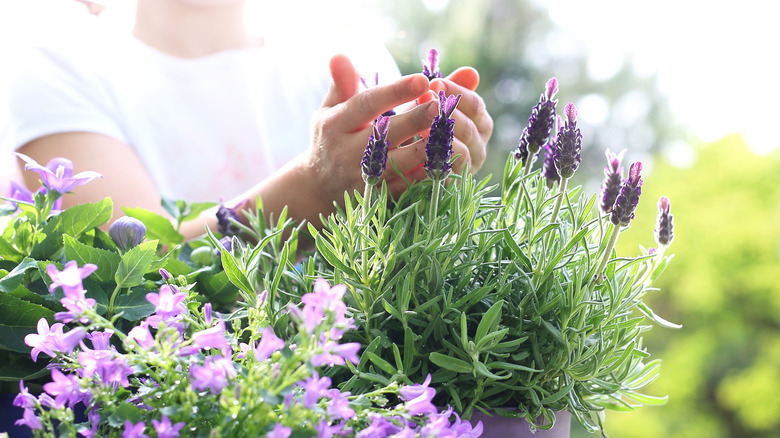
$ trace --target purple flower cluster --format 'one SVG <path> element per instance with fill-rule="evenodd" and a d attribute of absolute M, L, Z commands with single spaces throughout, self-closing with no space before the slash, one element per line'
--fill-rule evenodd
<path fill-rule="evenodd" d="M 581 162 L 581 146 L 582 136 L 580 130 L 577 126 L 577 111 L 576 106 L 572 103 L 568 103 L 565 107 L 564 112 L 566 119 L 565 123 L 560 129 L 556 137 L 556 145 L 554 151 L 554 163 L 560 177 L 564 179 L 568 179 L 572 177 L 579 166 Z"/>
<path fill-rule="evenodd" d="M 610 213 L 619 193 L 623 180 L 623 170 L 621 163 L 625 150 L 615 154 L 607 150 L 606 153 L 608 163 L 604 170 L 605 177 L 602 184 L 601 191 L 601 199 L 600 208 L 603 213 Z"/>
<path fill-rule="evenodd" d="M 642 183 L 641 176 L 642 165 L 641 162 L 636 162 L 629 168 L 629 177 L 623 183 L 611 211 L 610 221 L 615 225 L 622 226 L 628 226 L 634 217 L 634 213 L 639 201 Z"/>
<path fill-rule="evenodd" d="M 544 155 L 543 160 L 542 175 L 545 179 L 548 188 L 552 188 L 554 184 L 560 182 L 561 177 L 555 165 L 555 158 L 557 138 L 557 133 L 553 132 L 551 135 L 549 140 L 544 147 Z M 562 123 L 560 116 L 556 116 L 556 122 L 559 127 Z"/>
<path fill-rule="evenodd" d="M 437 182 L 447 177 L 451 170 L 450 160 L 453 152 L 452 145 L 454 134 L 454 119 L 450 118 L 455 110 L 462 96 L 463 95 L 451 95 L 447 97 L 443 90 L 438 93 L 439 101 L 439 114 L 434 119 L 431 126 L 429 136 L 426 147 L 427 160 L 424 166 L 427 176 Z"/>
<path fill-rule="evenodd" d="M 666 196 L 661 196 L 658 202 L 658 212 L 654 234 L 656 242 L 660 246 L 666 246 L 670 244 L 674 238 L 673 225 L 673 216 L 671 213 L 671 206 L 670 201 Z"/>
<path fill-rule="evenodd" d="M 390 117 L 380 116 L 373 122 L 373 133 L 369 137 L 367 145 L 361 162 L 362 174 L 364 181 L 369 185 L 374 185 L 378 183 L 380 178 L 386 167 L 389 145 L 388 134 Z"/>
<path fill-rule="evenodd" d="M 222 238 L 236 236 L 239 230 L 233 220 L 240 222 L 240 217 L 235 210 L 227 207 L 222 203 L 220 202 L 216 213 L 218 229 L 219 233 L 224 237 Z"/>
<path fill-rule="evenodd" d="M 519 140 L 515 153 L 515 158 L 525 164 L 529 160 L 533 161 L 540 149 L 547 141 L 552 131 L 556 116 L 556 110 L 557 100 L 552 100 L 558 90 L 558 80 L 554 77 L 548 80 L 545 91 L 541 96 L 539 101 L 533 108 L 526 127 L 523 132 Z"/>
<path fill-rule="evenodd" d="M 430 49 L 427 56 L 427 59 L 423 60 L 423 69 L 422 73 L 430 80 L 443 77 L 439 69 L 438 51 L 435 49 Z"/>

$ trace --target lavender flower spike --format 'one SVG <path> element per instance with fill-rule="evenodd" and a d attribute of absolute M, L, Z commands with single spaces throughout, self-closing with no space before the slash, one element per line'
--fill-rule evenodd
<path fill-rule="evenodd" d="M 369 185 L 374 185 L 378 183 L 380 178 L 386 167 L 387 158 L 389 146 L 389 142 L 387 137 L 389 128 L 390 118 L 385 116 L 380 115 L 375 121 L 373 125 L 373 134 L 369 136 L 368 142 L 361 163 L 362 172 L 364 181 Z"/>
<path fill-rule="evenodd" d="M 443 77 L 441 73 L 438 66 L 438 51 L 435 49 L 430 49 L 428 53 L 427 60 L 423 60 L 423 69 L 422 73 L 430 80 Z"/>
<path fill-rule="evenodd" d="M 539 150 L 547 141 L 552 131 L 556 115 L 556 110 L 557 100 L 553 100 L 554 95 L 558 92 L 558 80 L 554 77 L 547 81 L 545 93 L 542 94 L 539 101 L 533 108 L 526 127 L 519 141 L 514 157 L 526 163 L 533 160 Z"/>
<path fill-rule="evenodd" d="M 602 184 L 601 191 L 601 201 L 600 208 L 603 213 L 610 213 L 617 197 L 619 193 L 623 178 L 623 170 L 621 163 L 625 150 L 615 154 L 607 150 L 606 153 L 608 164 L 604 170 L 605 177 Z"/>
<path fill-rule="evenodd" d="M 447 177 L 451 170 L 450 160 L 452 155 L 452 143 L 454 135 L 454 119 L 450 119 L 462 96 L 463 95 L 451 95 L 446 98 L 443 90 L 439 92 L 439 115 L 435 117 L 431 126 L 430 133 L 426 147 L 427 160 L 425 164 L 425 170 L 427 175 L 432 179 L 436 181 L 442 180 Z"/>
<path fill-rule="evenodd" d="M 629 178 L 624 181 L 619 194 L 612 209 L 610 218 L 612 223 L 618 226 L 628 226 L 634 217 L 634 213 L 639 201 L 641 193 L 642 180 L 640 175 L 642 168 L 641 162 L 636 162 L 630 166 L 629 174 Z"/>
<path fill-rule="evenodd" d="M 582 136 L 579 128 L 577 128 L 577 111 L 576 106 L 572 103 L 568 103 L 564 110 L 567 119 L 564 125 L 560 129 L 557 135 L 554 159 L 555 166 L 561 178 L 567 179 L 572 177 L 579 166 L 581 162 L 581 146 Z"/>
<path fill-rule="evenodd" d="M 658 203 L 658 208 L 659 212 L 657 218 L 656 227 L 654 231 L 655 239 L 659 246 L 668 246 L 672 241 L 674 237 L 673 228 L 673 216 L 671 213 L 671 205 L 669 200 L 666 196 L 661 196 Z"/>

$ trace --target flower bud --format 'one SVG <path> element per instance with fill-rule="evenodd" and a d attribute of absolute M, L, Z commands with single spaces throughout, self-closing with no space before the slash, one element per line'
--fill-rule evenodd
<path fill-rule="evenodd" d="M 432 179 L 437 181 L 442 180 L 447 177 L 451 170 L 450 160 L 452 155 L 452 145 L 454 134 L 454 119 L 450 118 L 458 104 L 462 95 L 451 95 L 446 98 L 443 90 L 439 92 L 439 115 L 434 118 L 426 147 L 427 160 L 424 167 L 427 175 Z"/>
<path fill-rule="evenodd" d="M 658 203 L 658 208 L 659 212 L 657 217 L 656 226 L 654 231 L 655 239 L 659 246 L 666 246 L 670 244 L 674 238 L 673 227 L 673 216 L 671 213 L 671 207 L 669 199 L 665 196 L 661 196 Z"/>
<path fill-rule="evenodd" d="M 146 228 L 143 222 L 135 218 L 127 216 L 123 216 L 115 221 L 109 228 L 109 235 L 119 248 L 126 251 L 136 246 L 142 242 L 146 234 Z"/>
<path fill-rule="evenodd" d="M 628 226 L 634 217 L 634 213 L 639 201 L 642 183 L 641 176 L 642 165 L 641 162 L 636 162 L 630 166 L 629 174 L 629 178 L 623 182 L 622 186 L 611 212 L 611 221 L 614 225 L 621 226 Z"/>
<path fill-rule="evenodd" d="M 390 120 L 389 117 L 380 116 L 374 121 L 373 128 L 373 134 L 369 136 L 368 142 L 361 163 L 362 172 L 363 178 L 366 184 L 373 185 L 377 184 L 383 172 L 385 171 L 389 146 L 389 142 L 387 138 Z"/>
<path fill-rule="evenodd" d="M 612 208 L 619 193 L 623 178 L 623 169 L 620 163 L 626 150 L 624 150 L 617 154 L 615 154 L 607 150 L 606 153 L 608 164 L 604 170 L 605 177 L 602 184 L 601 191 L 601 202 L 600 207 L 602 212 L 607 213 L 611 212 Z"/>
<path fill-rule="evenodd" d="M 238 227 L 233 223 L 231 219 L 238 221 L 240 221 L 239 215 L 233 210 L 224 206 L 224 204 L 220 203 L 216 214 L 219 233 L 225 236 L 233 236 L 239 233 Z"/>
<path fill-rule="evenodd" d="M 560 129 L 556 137 L 556 145 L 554 157 L 555 166 L 561 178 L 567 179 L 572 177 L 579 166 L 581 162 L 581 144 L 582 136 L 579 128 L 577 128 L 577 109 L 573 103 L 568 103 L 565 108 L 566 122 Z"/>
<path fill-rule="evenodd" d="M 427 59 L 422 61 L 423 63 L 423 69 L 422 73 L 430 80 L 442 77 L 438 64 L 438 51 L 435 49 L 430 49 L 428 53 Z"/>
<path fill-rule="evenodd" d="M 540 149 L 547 141 L 552 131 L 556 115 L 556 110 L 557 100 L 552 100 L 558 89 L 558 80 L 554 77 L 547 82 L 545 93 L 542 94 L 539 101 L 533 108 L 526 127 L 520 139 L 515 153 L 515 157 L 523 161 L 529 159 L 533 160 Z"/>

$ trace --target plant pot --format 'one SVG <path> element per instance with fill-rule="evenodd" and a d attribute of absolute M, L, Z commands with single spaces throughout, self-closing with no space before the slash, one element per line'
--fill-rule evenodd
<path fill-rule="evenodd" d="M 556 419 L 554 427 L 546 430 L 540 429 L 532 431 L 529 423 L 523 418 L 518 418 L 502 417 L 497 415 L 489 416 L 481 412 L 475 412 L 470 419 L 472 425 L 482 420 L 483 428 L 482 438 L 569 438 L 571 426 L 571 415 L 568 411 L 556 412 Z"/>

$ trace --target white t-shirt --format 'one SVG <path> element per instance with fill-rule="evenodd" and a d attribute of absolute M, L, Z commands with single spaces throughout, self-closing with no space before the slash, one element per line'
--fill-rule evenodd
<path fill-rule="evenodd" d="M 175 58 L 151 48 L 125 33 L 113 32 L 100 25 L 97 18 L 93 24 L 35 48 L 23 62 L 25 67 L 11 87 L 11 123 L 15 148 L 48 134 L 85 131 L 107 135 L 133 147 L 164 197 L 197 201 L 213 201 L 235 197 L 262 180 L 309 146 L 311 117 L 319 107 L 330 83 L 328 60 L 334 52 L 349 54 L 361 74 L 372 80 L 376 71 L 384 83 L 401 76 L 387 49 L 380 45 L 353 47 L 286 36 L 266 37 L 262 48 L 227 51 L 196 59 Z"/>

